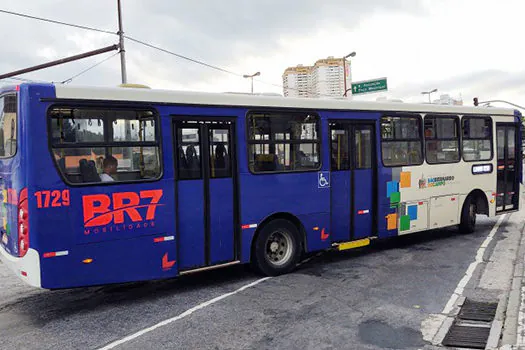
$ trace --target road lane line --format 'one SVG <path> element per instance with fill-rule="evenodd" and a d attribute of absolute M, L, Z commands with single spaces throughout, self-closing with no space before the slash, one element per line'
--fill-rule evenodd
<path fill-rule="evenodd" d="M 109 350 L 114 348 L 125 343 L 135 339 L 145 334 L 179 320 L 184 318 L 192 314 L 197 311 L 213 304 L 219 301 L 248 289 L 257 285 L 271 278 L 272 277 L 265 277 L 248 284 L 234 291 L 227 293 L 221 295 L 198 305 L 172 318 L 167 319 L 152 326 L 139 331 L 121 339 L 113 342 L 103 347 L 97 350 Z"/>
<path fill-rule="evenodd" d="M 463 277 L 458 284 L 456 288 L 443 310 L 442 313 L 446 315 L 451 312 L 457 300 L 463 293 L 464 289 L 472 277 L 473 274 L 479 264 L 483 261 L 483 257 L 486 250 L 490 243 L 493 239 L 496 232 L 506 216 L 506 214 L 502 214 L 486 238 L 481 245 L 476 254 L 475 261 L 470 264 Z"/>

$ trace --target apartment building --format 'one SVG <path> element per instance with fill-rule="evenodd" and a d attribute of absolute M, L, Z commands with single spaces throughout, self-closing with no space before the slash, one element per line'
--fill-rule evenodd
<path fill-rule="evenodd" d="M 346 87 L 350 89 L 351 83 L 351 76 L 350 61 L 343 62 L 342 58 L 327 57 L 329 58 L 317 60 L 313 66 L 305 66 L 301 65 L 287 68 L 283 74 L 284 97 L 291 97 L 329 98 L 339 98 L 343 97 L 345 90 L 345 85 L 344 80 L 346 75 Z M 350 98 L 352 92 L 349 90 L 347 94 Z"/>

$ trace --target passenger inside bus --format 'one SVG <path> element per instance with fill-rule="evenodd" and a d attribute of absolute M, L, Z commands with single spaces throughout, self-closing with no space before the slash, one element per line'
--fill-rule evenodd
<path fill-rule="evenodd" d="M 103 164 L 103 172 L 100 176 L 101 181 L 104 182 L 112 182 L 116 180 L 112 176 L 117 173 L 117 169 L 118 163 L 117 159 L 111 156 L 109 156 L 104 159 Z"/>
<path fill-rule="evenodd" d="M 82 182 L 87 183 L 96 182 L 100 182 L 101 180 L 97 172 L 96 166 L 94 161 L 85 159 L 81 159 L 79 162 L 79 168 L 82 181 Z"/>

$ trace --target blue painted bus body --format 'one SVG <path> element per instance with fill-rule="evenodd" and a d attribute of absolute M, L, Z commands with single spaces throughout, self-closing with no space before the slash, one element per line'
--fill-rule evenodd
<path fill-rule="evenodd" d="M 17 135 L 18 143 L 16 152 L 14 156 L 9 158 L 0 158 L 0 215 L 2 218 L 0 228 L 0 237 L 6 238 L 6 241 L 0 239 L 0 243 L 8 253 L 14 256 L 19 256 L 18 234 L 17 236 L 18 207 L 17 204 L 19 195 L 25 186 L 26 180 L 24 173 L 27 158 L 26 155 L 27 149 L 23 144 L 28 140 L 26 135 L 28 126 L 27 121 L 19 123 L 17 130 Z M 5 86 L 0 91 L 0 95 L 17 93 L 17 86 Z M 27 113 L 27 107 L 19 101 L 17 103 L 17 109 L 19 113 L 23 107 L 23 112 Z"/>
<path fill-rule="evenodd" d="M 152 107 L 159 113 L 161 122 L 162 175 L 159 181 L 135 183 L 118 183 L 101 186 L 69 186 L 62 179 L 54 163 L 49 146 L 47 113 L 55 98 L 54 86 L 48 85 L 20 85 L 19 100 L 19 153 L 9 161 L 0 161 L 0 171 L 4 174 L 16 173 L 16 176 L 4 176 L 5 186 L 18 190 L 28 187 L 30 222 L 30 246 L 40 253 L 42 287 L 49 289 L 176 277 L 180 269 L 204 265 L 204 228 L 201 224 L 204 211 L 202 180 L 185 181 L 185 185 L 176 187 L 174 149 L 173 120 L 178 116 L 206 118 L 221 117 L 233 117 L 236 121 L 235 133 L 239 196 L 238 201 L 240 225 L 259 224 L 275 213 L 288 213 L 299 219 L 305 234 L 305 250 L 309 252 L 329 248 L 334 241 L 347 240 L 350 236 L 350 223 L 339 220 L 346 210 L 350 211 L 350 176 L 341 172 L 331 178 L 332 185 L 343 189 L 331 203 L 330 188 L 318 188 L 318 171 L 309 172 L 256 175 L 248 171 L 245 118 L 249 109 L 237 107 L 204 107 L 154 104 L 131 102 L 124 105 L 131 107 Z M 155 210 L 155 218 L 137 224 L 124 214 L 124 223 L 98 227 L 85 227 L 83 196 L 104 195 L 111 198 L 114 193 L 140 192 L 162 189 L 162 198 Z M 217 221 L 214 226 L 219 230 L 236 231 L 240 234 L 238 257 L 233 256 L 233 239 L 224 241 L 216 231 L 211 233 L 211 264 L 238 259 L 244 263 L 250 261 L 252 243 L 256 228 L 233 227 L 229 220 L 221 221 L 221 215 L 227 216 L 234 207 L 231 181 L 212 180 L 210 188 L 212 209 Z M 377 202 L 377 229 L 371 218 L 356 222 L 356 238 L 368 236 L 387 237 L 397 235 L 397 230 L 387 230 L 384 217 L 393 211 L 386 194 L 386 183 L 392 179 L 392 169 L 383 167 L 380 160 L 377 164 L 377 198 L 370 197 L 371 188 L 356 186 L 356 195 L 362 198 L 360 206 L 373 208 L 373 201 Z M 376 150 L 380 150 L 378 112 L 339 112 L 318 110 L 322 135 L 328 135 L 328 120 L 338 119 L 367 120 L 374 122 Z M 71 206 L 37 208 L 35 193 L 39 191 L 62 190 L 70 189 Z M 321 137 L 322 171 L 330 172 L 329 138 Z M 68 255 L 51 258 L 43 258 L 45 252 L 67 251 Z M 111 102 L 76 101 L 71 103 L 111 106 Z M 369 172 L 355 175 L 357 183 L 370 176 Z M 174 236 L 174 240 L 155 242 L 155 238 Z M 15 243 L 9 242 L 9 249 L 16 255 Z M 186 233 L 183 240 L 179 240 L 177 231 Z M 323 238 L 322 233 L 332 235 L 329 239 Z M 92 259 L 92 263 L 83 263 L 87 259 Z"/>

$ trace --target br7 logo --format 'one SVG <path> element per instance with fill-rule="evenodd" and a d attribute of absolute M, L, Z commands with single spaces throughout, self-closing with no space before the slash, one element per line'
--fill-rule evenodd
<path fill-rule="evenodd" d="M 124 213 L 134 222 L 138 222 L 146 220 L 155 220 L 156 207 L 160 205 L 159 202 L 163 194 L 163 190 L 145 190 L 138 193 L 134 192 L 120 192 L 114 193 L 110 196 L 105 194 L 87 195 L 82 198 L 83 202 L 84 224 L 85 227 L 103 226 L 110 224 L 119 224 L 124 223 L 125 217 Z M 140 208 L 147 208 L 144 219 L 139 210 Z"/>

